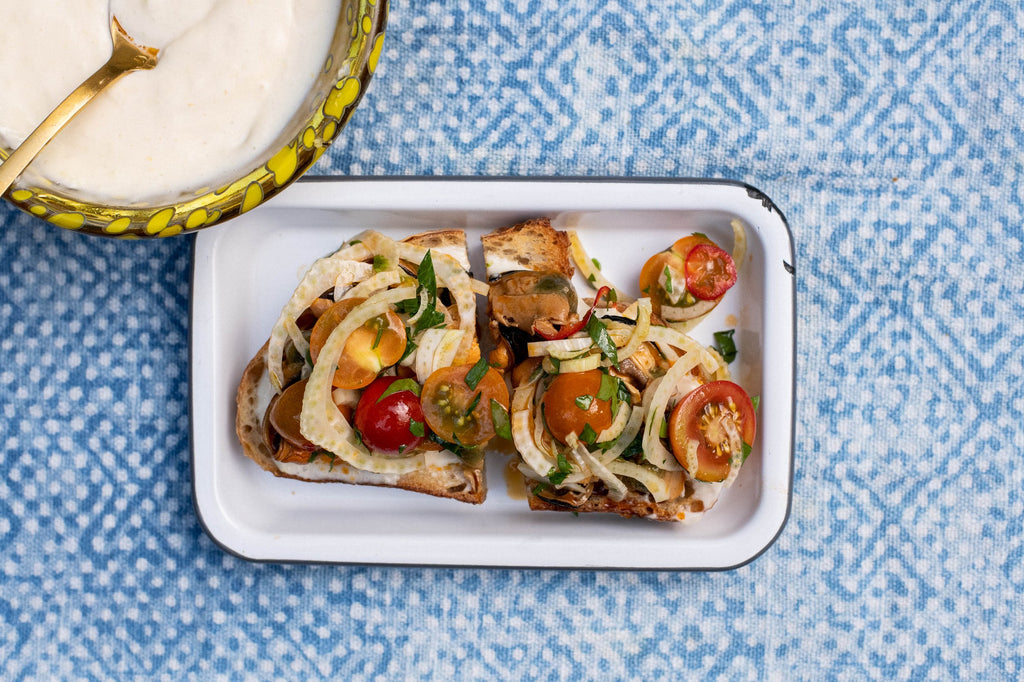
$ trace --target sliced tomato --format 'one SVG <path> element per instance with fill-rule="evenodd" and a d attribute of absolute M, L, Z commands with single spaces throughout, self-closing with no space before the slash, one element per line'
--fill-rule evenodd
<path fill-rule="evenodd" d="M 569 434 L 573 433 L 581 439 L 588 426 L 594 438 L 611 425 L 612 419 L 610 400 L 603 400 L 598 397 L 601 387 L 603 373 L 598 369 L 581 372 L 560 374 L 555 377 L 548 386 L 541 400 L 541 405 L 546 425 L 553 436 L 564 445 Z M 594 439 L 583 439 L 593 443 Z"/>
<path fill-rule="evenodd" d="M 729 475 L 734 458 L 742 458 L 744 446 L 749 447 L 753 442 L 756 431 L 755 413 L 751 399 L 743 388 L 731 381 L 714 381 L 699 386 L 684 397 L 672 411 L 669 422 L 669 436 L 674 456 L 680 464 L 697 480 L 713 482 L 722 481 Z"/>
<path fill-rule="evenodd" d="M 735 284 L 737 277 L 736 267 L 731 256 L 718 246 L 711 244 L 698 244 L 691 249 L 685 258 L 686 288 L 695 298 L 706 301 L 718 299 Z"/>
<path fill-rule="evenodd" d="M 392 310 L 369 320 L 353 332 L 347 340 L 333 379 L 333 386 L 348 389 L 362 388 L 372 383 L 382 369 L 398 362 L 404 353 L 407 342 L 404 325 L 400 317 Z M 315 364 L 319 354 L 331 333 L 352 309 L 366 299 L 360 298 L 339 300 L 322 314 L 313 328 L 310 338 L 310 355 Z"/>
<path fill-rule="evenodd" d="M 438 369 L 431 374 L 424 384 L 420 399 L 424 416 L 430 429 L 443 440 L 458 445 L 472 446 L 481 444 L 491 439 L 496 434 L 491 409 L 491 399 L 495 400 L 507 410 L 509 403 L 509 393 L 502 375 L 491 367 L 473 388 L 466 383 L 466 376 L 474 365 L 465 364 Z"/>
<path fill-rule="evenodd" d="M 640 278 L 640 290 L 652 299 L 653 312 L 660 315 L 662 306 L 673 307 L 673 320 L 680 321 L 703 315 L 713 309 L 721 297 L 736 282 L 736 268 L 731 256 L 703 234 L 696 233 L 677 240 L 671 247 L 651 257 L 642 268 Z M 672 287 L 674 291 L 667 291 L 665 287 Z"/>
<path fill-rule="evenodd" d="M 425 420 L 417 393 L 413 391 L 420 389 L 413 379 L 401 379 L 393 376 L 377 378 L 363 392 L 355 410 L 354 423 L 365 445 L 375 451 L 387 453 L 401 453 L 416 447 L 422 443 L 426 434 Z M 408 382 L 411 386 L 384 395 L 396 381 Z"/>

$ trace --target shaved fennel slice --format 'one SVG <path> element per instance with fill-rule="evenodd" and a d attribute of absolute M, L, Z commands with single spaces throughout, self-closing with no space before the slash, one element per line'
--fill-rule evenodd
<path fill-rule="evenodd" d="M 529 410 L 520 410 L 511 415 L 511 428 L 515 447 L 523 461 L 540 479 L 546 478 L 547 474 L 555 465 L 555 460 L 547 456 L 536 444 L 530 422 L 531 417 Z"/>
<path fill-rule="evenodd" d="M 574 433 L 570 433 L 567 437 L 567 445 L 576 457 L 589 468 L 590 472 L 604 483 L 608 490 L 610 498 L 616 501 L 622 501 L 628 492 L 626 486 L 594 455 L 580 442 Z"/>
<path fill-rule="evenodd" d="M 448 330 L 444 329 L 428 329 L 420 334 L 417 338 L 416 359 L 414 366 L 414 370 L 419 383 L 424 383 L 431 373 L 433 366 L 433 359 L 436 351 Z"/>
<path fill-rule="evenodd" d="M 476 314 L 476 294 L 474 293 L 471 279 L 458 260 L 441 251 L 431 250 L 435 275 L 438 280 L 438 288 L 447 287 L 454 301 L 459 315 L 459 328 L 465 333 L 458 348 L 457 357 L 467 354 L 471 349 L 475 336 Z M 420 263 L 427 252 L 426 248 L 398 241 L 396 248 L 398 257 L 403 260 Z"/>
<path fill-rule="evenodd" d="M 677 383 L 697 365 L 699 359 L 695 353 L 687 353 L 675 363 L 661 379 L 646 411 L 646 423 L 643 439 L 643 449 L 646 460 L 661 469 L 675 471 L 682 468 L 671 453 L 662 444 L 660 436 L 661 427 L 665 421 L 665 415 L 669 399 L 675 394 Z"/>
<path fill-rule="evenodd" d="M 372 266 L 364 262 L 326 258 L 315 262 L 294 291 L 289 301 L 283 308 L 271 332 L 266 357 L 269 378 L 276 392 L 283 390 L 283 378 L 282 359 L 285 343 L 291 336 L 288 331 L 289 320 L 294 328 L 294 322 L 310 304 L 324 292 L 336 286 L 341 281 L 352 283 L 363 280 L 372 273 Z"/>
<path fill-rule="evenodd" d="M 362 243 L 373 255 L 384 261 L 385 270 L 397 270 L 398 266 L 398 242 L 378 232 L 372 230 L 368 230 L 362 234 Z"/>
<path fill-rule="evenodd" d="M 699 363 L 707 373 L 713 374 L 719 369 L 720 361 L 705 347 L 688 335 L 674 328 L 652 325 L 648 335 L 648 340 L 656 343 L 669 345 L 684 351 L 686 355 L 696 359 L 695 364 Z"/>
<path fill-rule="evenodd" d="M 619 436 L 615 444 L 610 448 L 604 452 L 598 454 L 599 459 L 605 464 L 616 459 L 628 448 L 642 428 L 644 423 L 645 410 L 640 406 L 631 408 L 630 412 L 629 419 Z"/>
<path fill-rule="evenodd" d="M 583 357 L 569 360 L 561 360 L 558 366 L 558 373 L 578 373 L 596 369 L 602 365 L 602 357 L 600 353 L 592 353 Z"/>
<path fill-rule="evenodd" d="M 460 329 L 430 329 L 423 332 L 419 338 L 414 369 L 418 380 L 422 385 L 433 372 L 443 367 L 451 366 L 458 351 L 464 332 Z"/>
<path fill-rule="evenodd" d="M 327 338 L 306 386 L 300 418 L 300 432 L 314 444 L 329 451 L 358 469 L 375 473 L 404 474 L 421 468 L 424 462 L 422 453 L 401 457 L 389 457 L 370 452 L 355 439 L 353 430 L 332 399 L 334 370 L 342 353 L 346 342 L 353 331 L 378 315 L 382 314 L 399 301 L 412 297 L 415 293 L 414 287 L 401 287 L 380 293 L 352 309 Z"/>
<path fill-rule="evenodd" d="M 513 442 L 525 465 L 531 469 L 538 478 L 545 479 L 548 473 L 555 464 L 555 458 L 547 453 L 538 446 L 535 431 L 535 397 L 539 383 L 536 382 L 516 388 L 513 395 L 511 409 L 511 426 Z"/>
<path fill-rule="evenodd" d="M 460 347 L 461 341 L 465 334 L 462 329 L 446 329 L 442 339 L 435 351 L 432 362 L 431 372 L 436 371 L 442 368 L 451 366 L 455 359 Z"/>
<path fill-rule="evenodd" d="M 584 351 L 595 344 L 587 332 L 580 332 L 567 338 L 547 341 L 528 342 L 527 347 L 528 357 L 541 357 L 548 355 L 561 359 L 570 358 L 574 355 Z M 631 332 L 617 329 L 608 329 L 609 334 L 616 344 L 626 343 L 630 336 Z"/>
<path fill-rule="evenodd" d="M 650 493 L 655 502 L 660 503 L 679 496 L 683 489 L 683 472 L 666 472 L 658 473 L 640 465 L 622 460 L 615 460 L 607 463 L 607 468 L 613 475 L 629 478 L 643 485 Z"/>
<path fill-rule="evenodd" d="M 387 270 L 378 273 L 354 286 L 342 295 L 345 298 L 368 298 L 376 293 L 393 285 L 398 284 L 401 280 L 401 273 L 397 270 Z M 336 290 L 335 300 L 339 300 L 339 296 Z"/>
<path fill-rule="evenodd" d="M 621 289 L 615 287 L 603 274 L 586 252 L 578 235 L 575 230 L 567 230 L 570 244 L 570 254 L 581 274 L 596 291 L 603 287 L 607 287 L 613 291 L 616 300 L 625 302 L 630 300 Z"/>
<path fill-rule="evenodd" d="M 636 325 L 626 344 L 617 351 L 617 358 L 620 362 L 627 359 L 637 351 L 642 343 L 648 339 L 649 334 L 651 327 L 652 304 L 650 298 L 642 298 L 638 302 Z"/>
<path fill-rule="evenodd" d="M 598 434 L 595 441 L 597 443 L 604 443 L 612 440 L 620 436 L 624 431 L 632 415 L 632 408 L 628 401 L 619 402 L 619 408 L 609 426 Z"/>
<path fill-rule="evenodd" d="M 737 274 L 738 274 L 746 257 L 747 249 L 747 241 L 746 232 L 743 223 L 738 219 L 731 220 L 731 226 L 733 230 L 734 243 L 732 255 Z"/>

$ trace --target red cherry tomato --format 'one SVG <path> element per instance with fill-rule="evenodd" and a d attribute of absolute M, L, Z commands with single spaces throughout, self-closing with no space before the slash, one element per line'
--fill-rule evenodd
<path fill-rule="evenodd" d="M 669 436 L 674 457 L 696 480 L 716 482 L 724 480 L 730 473 L 733 456 L 742 456 L 743 445 L 752 446 L 756 431 L 755 414 L 751 399 L 741 386 L 729 381 L 713 381 L 700 386 L 685 396 L 672 411 L 669 422 Z"/>
<path fill-rule="evenodd" d="M 416 447 L 423 441 L 426 434 L 425 421 L 418 396 L 411 389 L 399 390 L 381 399 L 384 393 L 399 377 L 380 377 L 372 382 L 364 391 L 356 407 L 354 418 L 355 427 L 359 432 L 365 445 L 372 450 L 387 453 L 400 453 Z M 413 381 L 408 378 L 402 381 Z"/>
<path fill-rule="evenodd" d="M 705 243 L 694 246 L 685 257 L 686 288 L 697 299 L 708 301 L 718 299 L 735 284 L 737 277 L 736 267 L 730 255 L 722 249 L 712 244 Z"/>

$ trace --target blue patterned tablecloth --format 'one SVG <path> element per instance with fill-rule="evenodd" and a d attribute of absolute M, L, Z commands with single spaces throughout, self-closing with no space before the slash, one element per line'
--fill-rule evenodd
<path fill-rule="evenodd" d="M 788 524 L 775 544 L 752 564 L 724 573 L 577 572 L 250 564 L 223 553 L 203 534 L 192 508 L 189 462 L 188 377 L 190 238 L 131 243 L 83 237 L 0 206 L 0 675 L 4 678 L 524 679 L 821 678 L 1019 679 L 1024 672 L 1024 465 L 1024 256 L 1022 252 L 1024 200 L 1024 9 L 1005 0 L 820 2 L 585 0 L 394 1 L 378 74 L 346 132 L 313 171 L 329 175 L 589 175 L 730 178 L 757 186 L 777 202 L 789 219 L 797 251 L 799 369 L 793 505 Z"/>

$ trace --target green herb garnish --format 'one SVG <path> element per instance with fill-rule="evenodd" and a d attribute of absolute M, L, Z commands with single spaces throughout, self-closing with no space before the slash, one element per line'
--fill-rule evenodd
<path fill-rule="evenodd" d="M 495 430 L 497 436 L 510 440 L 512 439 L 511 427 L 509 415 L 506 409 L 499 402 L 492 398 L 490 402 L 491 415 Z"/>
<path fill-rule="evenodd" d="M 408 391 L 419 397 L 421 390 L 419 385 L 414 379 L 408 378 L 403 378 L 395 381 L 390 384 L 376 401 L 378 403 L 393 394 L 404 391 Z"/>
<path fill-rule="evenodd" d="M 595 396 L 587 395 L 583 395 L 575 397 L 575 403 L 578 408 L 585 411 L 589 409 L 593 402 Z"/>
<path fill-rule="evenodd" d="M 612 376 L 609 374 L 602 374 L 601 382 L 597 397 L 599 400 L 608 401 L 617 393 L 620 380 L 616 377 Z"/>
<path fill-rule="evenodd" d="M 593 445 L 596 440 L 598 435 L 588 422 L 586 423 L 580 434 L 580 441 L 589 445 Z"/>
<path fill-rule="evenodd" d="M 467 462 L 477 459 L 481 456 L 481 451 L 477 448 L 463 445 L 459 443 L 452 443 L 444 440 L 431 431 L 426 437 Z"/>
<path fill-rule="evenodd" d="M 466 385 L 471 389 L 475 389 L 479 383 L 490 369 L 490 365 L 484 357 L 481 357 L 466 374 L 465 381 Z"/>
<path fill-rule="evenodd" d="M 552 468 L 547 475 L 548 480 L 553 484 L 559 486 L 572 471 L 572 466 L 567 460 L 562 452 L 558 452 L 556 458 L 557 466 Z"/>
<path fill-rule="evenodd" d="M 593 341 L 600 349 L 603 355 L 609 359 L 613 365 L 618 365 L 617 348 L 614 341 L 609 334 L 605 325 L 596 315 L 591 315 L 586 326 L 587 331 Z"/>
<path fill-rule="evenodd" d="M 472 400 L 469 406 L 466 410 L 464 414 L 465 417 L 469 417 L 474 411 L 478 405 L 480 401 L 481 397 L 481 392 L 477 391 L 474 395 Z"/>
<path fill-rule="evenodd" d="M 737 350 L 734 339 L 734 334 L 735 330 L 730 330 L 716 331 L 713 335 L 717 350 L 726 363 L 730 363 L 737 357 Z"/>
<path fill-rule="evenodd" d="M 390 266 L 389 262 L 387 258 L 376 253 L 373 257 L 373 272 L 378 273 L 387 270 Z"/>
<path fill-rule="evenodd" d="M 436 310 L 437 292 L 437 284 L 432 259 L 431 252 L 428 250 L 421 262 L 417 272 L 418 292 L 420 288 L 425 291 L 427 295 L 426 307 L 420 312 L 420 316 L 415 323 L 413 334 L 414 336 L 425 330 L 441 325 L 445 322 L 444 313 Z"/>
<path fill-rule="evenodd" d="M 424 423 L 418 421 L 414 419 L 411 419 L 409 425 L 409 430 L 414 436 L 419 437 L 425 437 L 425 432 Z"/>
<path fill-rule="evenodd" d="M 665 277 L 665 291 L 670 294 L 673 293 L 673 289 L 671 271 L 667 265 L 664 269 L 663 273 Z"/>

